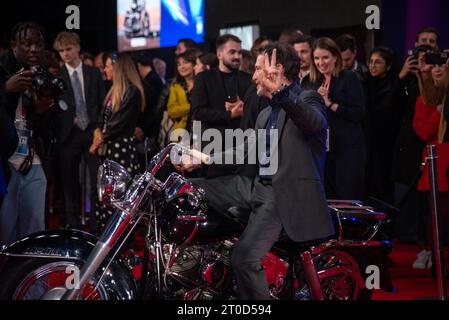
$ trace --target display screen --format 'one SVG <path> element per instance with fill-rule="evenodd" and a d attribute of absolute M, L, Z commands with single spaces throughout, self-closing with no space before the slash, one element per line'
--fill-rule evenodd
<path fill-rule="evenodd" d="M 260 30 L 259 25 L 244 25 L 242 26 L 238 26 L 220 29 L 220 35 L 229 34 L 235 35 L 236 36 L 242 40 L 242 49 L 249 50 L 250 50 L 254 42 L 260 35 Z"/>
<path fill-rule="evenodd" d="M 118 51 L 124 51 L 141 50 L 162 47 L 175 46 L 180 38 L 190 38 L 197 42 L 202 42 L 204 34 L 204 0 L 117 0 L 117 23 Z"/>

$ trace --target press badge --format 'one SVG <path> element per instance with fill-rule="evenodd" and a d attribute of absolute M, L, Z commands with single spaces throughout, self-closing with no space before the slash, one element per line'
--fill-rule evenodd
<path fill-rule="evenodd" d="M 31 136 L 32 138 L 32 131 L 27 129 L 17 129 L 17 131 L 19 138 L 19 143 L 17 149 L 17 153 L 20 155 L 27 156 L 28 154 L 29 149 L 28 144 L 28 140 Z"/>

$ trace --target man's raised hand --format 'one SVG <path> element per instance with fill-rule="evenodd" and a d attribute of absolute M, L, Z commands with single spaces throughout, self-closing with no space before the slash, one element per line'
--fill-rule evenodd
<path fill-rule="evenodd" d="M 264 77 L 262 82 L 266 92 L 270 93 L 271 96 L 282 87 L 282 66 L 277 64 L 277 56 L 276 58 L 277 53 L 276 49 L 273 49 L 271 59 L 271 63 L 267 53 L 265 53 L 264 60 Z"/>

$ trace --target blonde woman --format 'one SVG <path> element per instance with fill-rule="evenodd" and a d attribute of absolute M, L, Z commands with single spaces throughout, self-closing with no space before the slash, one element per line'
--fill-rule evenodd
<path fill-rule="evenodd" d="M 111 53 L 106 57 L 105 72 L 107 79 L 112 81 L 112 86 L 105 98 L 104 107 L 101 113 L 98 126 L 94 133 L 94 140 L 90 150 L 91 153 L 96 153 L 104 160 L 111 160 L 115 161 L 127 169 L 128 173 L 135 174 L 139 169 L 139 164 L 135 145 L 134 134 L 140 112 L 145 110 L 145 102 L 143 84 L 136 68 L 131 58 L 127 54 Z M 111 209 L 101 206 L 99 215 L 101 228 L 104 228 L 107 219 L 112 213 Z"/>

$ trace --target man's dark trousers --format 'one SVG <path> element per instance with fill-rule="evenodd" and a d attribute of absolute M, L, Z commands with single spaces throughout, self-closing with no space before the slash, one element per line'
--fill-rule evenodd
<path fill-rule="evenodd" d="M 252 211 L 248 225 L 232 251 L 231 262 L 238 286 L 238 298 L 244 300 L 266 300 L 270 299 L 265 273 L 260 261 L 278 240 L 283 227 L 275 208 L 274 194 L 270 183 L 262 183 L 258 178 L 254 180 L 250 178 L 236 175 L 232 175 L 202 180 L 193 181 L 205 190 L 208 205 L 221 213 L 234 206 Z"/>
<path fill-rule="evenodd" d="M 60 146 L 59 161 L 60 165 L 59 167 L 63 189 L 65 210 L 62 216 L 62 224 L 77 228 L 81 227 L 80 214 L 80 206 L 81 202 L 79 165 L 83 156 L 90 176 L 90 184 L 91 188 L 89 191 L 91 198 L 91 219 L 96 220 L 93 216 L 96 212 L 97 196 L 96 188 L 98 164 L 98 158 L 88 153 L 89 148 L 92 143 L 92 138 L 93 134 L 92 129 L 84 131 L 73 125 L 72 131 L 69 136 L 64 145 Z"/>

